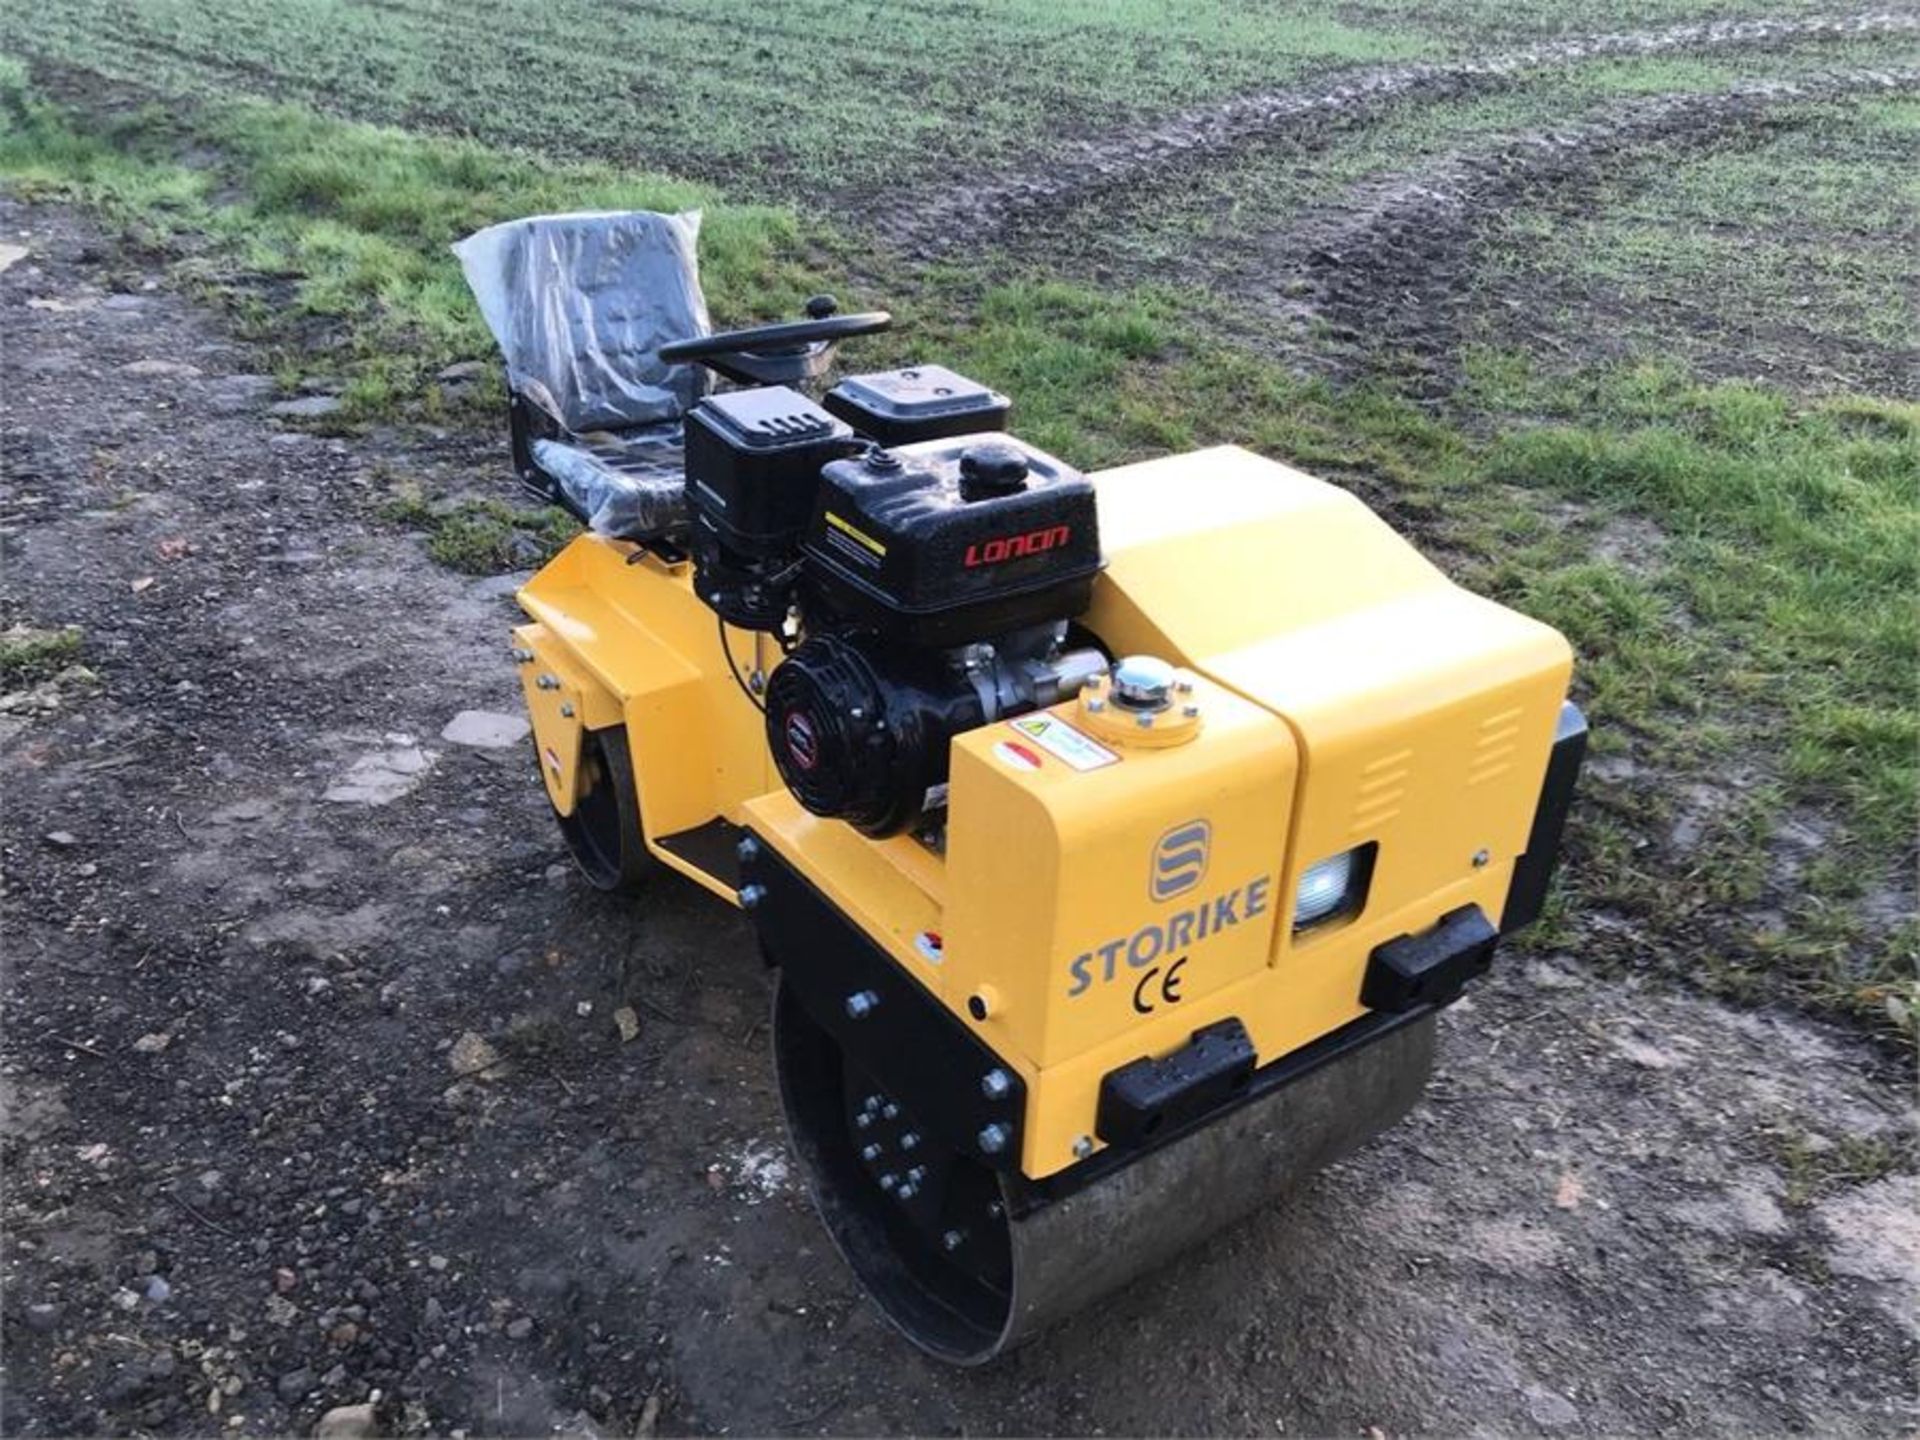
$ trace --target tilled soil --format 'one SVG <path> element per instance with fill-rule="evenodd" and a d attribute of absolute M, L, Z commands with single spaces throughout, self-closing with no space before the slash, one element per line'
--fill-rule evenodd
<path fill-rule="evenodd" d="M 1385 354 L 1445 368 L 1460 352 L 1463 326 L 1502 308 L 1488 303 L 1496 282 L 1476 274 L 1474 244 L 1490 224 L 1521 207 L 1551 197 L 1566 205 L 1608 174 L 1662 163 L 1757 131 L 1782 107 L 1910 94 L 1920 91 L 1920 70 L 1842 72 L 1793 80 L 1758 80 L 1713 93 L 1677 93 L 1642 97 L 1574 117 L 1556 127 L 1494 137 L 1406 171 L 1362 181 L 1327 203 L 1233 243 L 1216 243 L 1192 261 L 1211 291 L 1234 302 L 1233 314 L 1255 344 L 1293 354 Z M 1912 384 L 1920 351 L 1893 349 L 1855 338 L 1822 346 L 1827 375 L 1863 390 L 1899 393 Z M 1749 368 L 1772 358 L 1767 347 L 1747 341 L 1742 359 Z"/>
<path fill-rule="evenodd" d="M 1910 10 L 1879 10 L 1845 15 L 1715 20 L 1656 29 L 1574 36 L 1456 60 L 1361 67 L 1320 81 L 1208 103 L 1140 127 L 1105 131 L 1050 146 L 1044 162 L 1026 170 L 959 179 L 936 187 L 858 196 L 845 206 L 874 235 L 912 258 L 928 258 L 1050 228 L 1051 219 L 1101 193 L 1149 181 L 1174 169 L 1284 135 L 1298 144 L 1394 102 L 1453 98 L 1513 85 L 1539 73 L 1592 61 L 1872 38 L 1920 34 L 1920 14 Z"/>
<path fill-rule="evenodd" d="M 960 1373 L 918 1358 L 866 1306 L 814 1221 L 782 1140 L 763 1027 L 769 988 L 745 925 L 729 910 L 667 878 L 638 906 L 602 901 L 567 871 L 523 743 L 494 749 L 441 738 L 457 713 L 517 714 L 507 585 L 452 576 L 372 512 L 393 472 L 508 483 L 496 438 L 420 431 L 334 441 L 278 429 L 244 347 L 65 213 L 0 199 L 0 238 L 30 251 L 0 278 L 6 476 L 0 621 L 82 627 L 80 660 L 0 736 L 6 894 L 4 1426 L 9 1434 L 305 1431 L 326 1408 L 370 1399 L 398 1432 L 1249 1433 L 1911 1430 L 1920 1226 L 1909 1089 L 1863 1041 L 1791 1014 L 1726 1009 L 1655 980 L 1603 981 L 1574 953 L 1510 960 L 1446 1018 L 1433 1096 L 1404 1126 L 1184 1262 L 992 1369 Z M 467 720 L 457 735 L 510 740 L 512 724 Z"/>

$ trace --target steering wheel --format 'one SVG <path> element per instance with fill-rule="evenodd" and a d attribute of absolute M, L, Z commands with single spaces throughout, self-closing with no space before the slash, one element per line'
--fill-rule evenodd
<path fill-rule="evenodd" d="M 838 316 L 832 296 L 815 296 L 806 303 L 809 319 L 751 327 L 671 342 L 658 348 L 658 359 L 669 364 L 700 363 L 730 379 L 747 384 L 787 384 L 816 377 L 825 370 L 833 347 L 843 340 L 890 329 L 893 317 L 885 310 Z"/>
<path fill-rule="evenodd" d="M 740 354 L 751 354 L 788 349 L 818 343 L 834 343 L 857 336 L 889 330 L 893 317 L 886 311 L 875 311 L 811 320 L 770 324 L 675 341 L 660 347 L 658 357 L 667 363 L 696 362 Z"/>

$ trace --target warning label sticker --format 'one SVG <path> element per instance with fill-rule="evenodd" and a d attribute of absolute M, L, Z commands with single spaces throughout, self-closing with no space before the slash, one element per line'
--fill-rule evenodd
<path fill-rule="evenodd" d="M 1077 771 L 1091 771 L 1120 762 L 1121 757 L 1057 716 L 1042 713 L 1012 719 L 1006 723 L 1024 738 Z"/>

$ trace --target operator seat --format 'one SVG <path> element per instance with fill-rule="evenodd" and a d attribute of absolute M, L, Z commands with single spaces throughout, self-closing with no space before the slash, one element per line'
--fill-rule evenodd
<path fill-rule="evenodd" d="M 697 271 L 698 211 L 670 215 L 637 211 L 565 214 L 523 218 L 482 229 L 452 247 L 506 364 L 514 464 L 522 483 L 543 499 L 564 506 L 598 533 L 634 540 L 675 540 L 685 529 L 683 418 L 709 389 L 710 377 L 700 364 L 666 364 L 656 354 L 662 344 L 711 332 Z"/>

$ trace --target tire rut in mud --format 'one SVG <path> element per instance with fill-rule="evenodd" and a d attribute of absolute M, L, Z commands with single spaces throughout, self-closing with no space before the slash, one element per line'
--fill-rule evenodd
<path fill-rule="evenodd" d="M 1562 126 L 1506 135 L 1410 170 L 1362 182 L 1283 228 L 1254 238 L 1226 273 L 1209 278 L 1211 287 L 1234 298 L 1264 329 L 1264 342 L 1271 346 L 1276 323 L 1282 336 L 1321 337 L 1315 348 L 1324 354 L 1326 339 L 1349 351 L 1440 359 L 1456 350 L 1463 308 L 1483 298 L 1469 282 L 1472 242 L 1491 218 L 1551 194 L 1561 194 L 1680 149 L 1697 149 L 1733 139 L 1787 105 L 1844 102 L 1869 96 L 1920 93 L 1920 69 L 1839 73 L 1798 80 L 1756 80 L 1722 92 L 1662 94 L 1603 108 Z"/>
<path fill-rule="evenodd" d="M 1145 180 L 1172 167 L 1291 131 L 1306 136 L 1392 102 L 1414 99 L 1437 101 L 1509 86 L 1529 74 L 1598 60 L 1638 58 L 1680 51 L 1751 48 L 1920 34 L 1920 11 L 1876 11 L 1840 16 L 1710 21 L 1643 31 L 1601 33 L 1538 43 L 1463 60 L 1382 66 L 1354 70 L 1312 87 L 1292 87 L 1244 95 L 1187 110 L 1149 126 L 1108 133 L 1063 146 L 1031 167 L 956 185 L 913 191 L 886 201 L 868 195 L 842 205 L 881 240 L 912 258 L 933 258 L 960 246 L 976 246 L 1022 221 L 1072 206 L 1100 192 Z"/>

